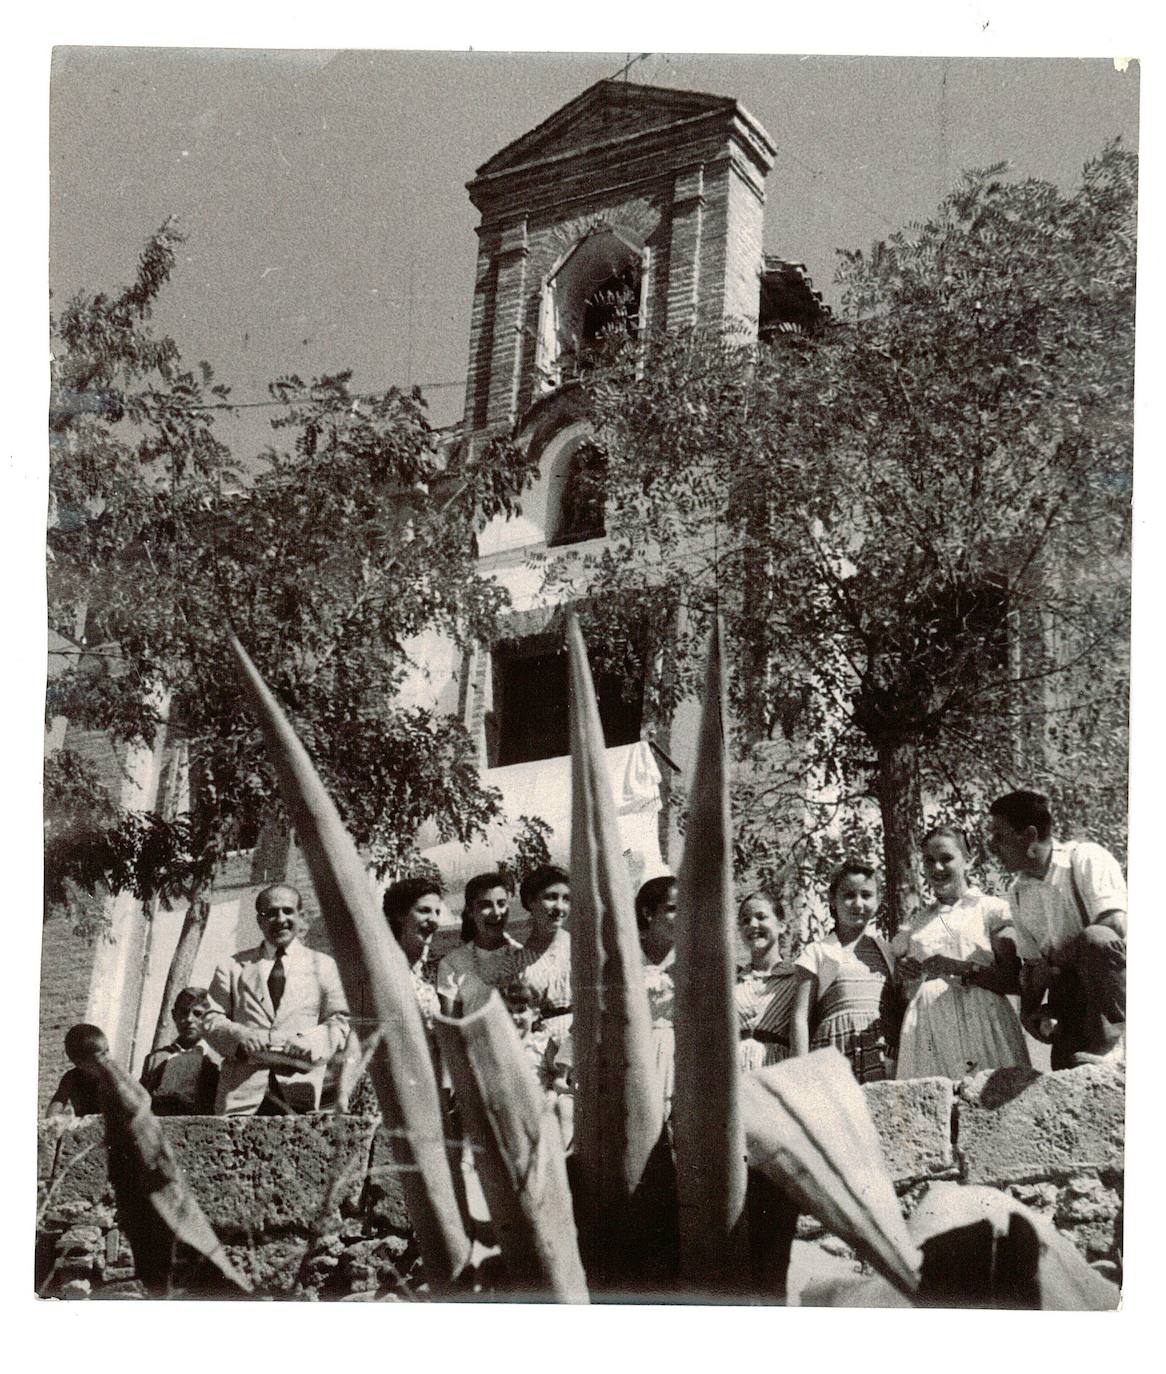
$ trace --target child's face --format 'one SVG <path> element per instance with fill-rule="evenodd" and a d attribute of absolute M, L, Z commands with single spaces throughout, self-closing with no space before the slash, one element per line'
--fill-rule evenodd
<path fill-rule="evenodd" d="M 507 987 L 503 995 L 514 1025 L 522 1033 L 530 1033 L 538 1014 L 530 988 L 523 983 Z"/>
<path fill-rule="evenodd" d="M 96 1078 L 99 1074 L 102 1065 L 109 1057 L 109 1043 L 103 1036 L 100 1041 L 95 1044 L 89 1053 L 81 1055 L 72 1061 L 79 1072 L 87 1078 Z"/>
<path fill-rule="evenodd" d="M 172 1012 L 179 1043 L 187 1047 L 193 1047 L 202 1037 L 203 1023 L 209 1008 L 206 1003 L 179 1000 L 175 1004 Z"/>
<path fill-rule="evenodd" d="M 531 900 L 530 911 L 534 928 L 540 935 L 553 934 L 565 926 L 570 910 L 570 892 L 567 883 L 556 882 L 543 889 Z"/>
<path fill-rule="evenodd" d="M 776 947 L 780 952 L 783 928 L 770 901 L 762 897 L 753 897 L 745 903 L 738 916 L 738 927 L 742 940 L 751 954 L 765 955 Z"/>
<path fill-rule="evenodd" d="M 648 928 L 649 933 L 655 938 L 671 946 L 674 941 L 677 908 L 678 886 L 674 884 L 667 891 L 663 898 L 656 907 L 650 910 Z"/>
<path fill-rule="evenodd" d="M 842 941 L 857 937 L 875 914 L 879 903 L 878 886 L 874 877 L 849 872 L 842 878 L 834 897 L 835 932 Z"/>
<path fill-rule="evenodd" d="M 931 838 L 925 847 L 924 862 L 927 879 L 935 895 L 942 900 L 949 900 L 959 896 L 966 885 L 966 861 L 958 843 L 952 836 L 938 835 Z"/>

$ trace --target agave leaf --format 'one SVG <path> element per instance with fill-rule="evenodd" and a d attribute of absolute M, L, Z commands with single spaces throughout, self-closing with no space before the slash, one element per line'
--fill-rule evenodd
<path fill-rule="evenodd" d="M 921 1305 L 1025 1308 L 1068 1311 L 1117 1309 L 1120 1293 L 1116 1286 L 1094 1271 L 1073 1244 L 1044 1219 L 998 1189 L 938 1182 L 930 1185 L 913 1212 L 910 1225 L 911 1238 L 922 1249 L 922 1279 L 916 1301 Z"/>
<path fill-rule="evenodd" d="M 444 1141 L 443 1123 L 432 1057 L 417 1003 L 407 962 L 377 906 L 363 863 L 308 755 L 267 686 L 237 639 L 230 639 L 248 695 L 260 721 L 285 802 L 303 847 L 345 991 L 351 1004 L 357 1004 L 366 988 L 382 1037 L 368 1068 L 385 1122 L 411 1220 L 430 1282 L 439 1288 L 450 1284 L 468 1263 L 471 1245 L 457 1200 Z"/>
<path fill-rule="evenodd" d="M 632 897 L 605 760 L 603 736 L 583 639 L 576 616 L 569 616 L 567 631 L 570 660 L 570 724 L 572 757 L 571 922 L 576 1090 L 575 1153 L 582 1188 L 581 1211 L 593 1231 L 616 1234 L 626 1226 L 628 1202 L 639 1188 L 663 1127 L 663 1100 L 656 1081 L 648 1004 Z"/>
<path fill-rule="evenodd" d="M 460 1112 L 475 1147 L 477 1169 L 514 1294 L 582 1304 L 588 1301 L 587 1283 L 578 1249 L 560 1127 L 553 1108 L 537 1083 L 512 1022 L 497 993 L 493 993 L 484 1007 L 465 1018 L 434 1018 L 443 1061 L 450 1070 Z"/>
<path fill-rule="evenodd" d="M 921 1257 L 908 1232 L 883 1158 L 881 1143 L 849 1064 L 835 1049 L 824 1049 L 741 1076 L 741 1102 L 749 1163 L 784 1189 L 801 1207 L 856 1250 L 901 1291 L 911 1296 L 918 1287 Z"/>
<path fill-rule="evenodd" d="M 739 1102 L 738 1027 L 733 998 L 737 942 L 732 907 L 732 857 L 726 738 L 728 711 L 719 622 L 710 635 L 703 710 L 690 795 L 683 862 L 680 870 L 674 965 L 676 1061 L 673 1116 L 679 1210 L 680 1262 L 684 1276 L 713 1290 L 744 1284 L 748 1266 L 745 1202 L 747 1175 Z"/>
<path fill-rule="evenodd" d="M 208 1259 L 228 1281 L 244 1291 L 252 1291 L 249 1281 L 235 1268 L 192 1192 L 151 1109 L 148 1092 L 105 1054 L 94 1061 L 105 1125 L 110 1178 L 117 1202 L 119 1221 L 133 1248 L 137 1275 L 151 1292 L 166 1292 L 172 1276 L 175 1241 L 190 1247 Z"/>

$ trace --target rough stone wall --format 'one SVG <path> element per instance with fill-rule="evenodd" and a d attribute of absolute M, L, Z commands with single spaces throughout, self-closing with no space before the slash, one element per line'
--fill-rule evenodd
<path fill-rule="evenodd" d="M 383 1130 L 375 1118 L 318 1115 L 306 1117 L 168 1119 L 164 1127 L 192 1188 L 234 1261 L 261 1291 L 310 1298 L 394 1295 L 419 1276 L 406 1212 Z M 1110 1261 L 1120 1253 L 1124 1130 L 1124 1075 L 1107 1068 L 1089 1067 L 1048 1076 L 1029 1070 L 1002 1070 L 954 1084 L 944 1078 L 869 1085 L 863 1091 L 906 1213 L 929 1182 L 940 1179 L 997 1185 L 1051 1220 L 1090 1261 Z M 37 1284 L 47 1296 L 133 1295 L 132 1266 L 106 1184 L 101 1121 L 92 1118 L 57 1142 L 42 1128 L 38 1161 Z M 828 1234 L 811 1218 L 802 1218 L 798 1238 L 841 1262 L 858 1263 L 844 1243 Z"/>
<path fill-rule="evenodd" d="M 236 1267 L 250 1279 L 258 1295 L 279 1294 L 310 1298 L 403 1293 L 418 1260 L 400 1190 L 390 1166 L 388 1148 L 377 1118 L 318 1114 L 304 1117 L 264 1118 L 171 1118 L 164 1123 L 167 1136 L 190 1185 Z M 92 1117 L 56 1142 L 43 1127 L 38 1155 L 37 1289 L 47 1296 L 140 1296 L 128 1243 L 118 1229 L 112 1195 L 107 1183 L 101 1120 Z"/>
<path fill-rule="evenodd" d="M 1124 1074 L 1098 1065 L 1052 1074 L 1021 1068 L 986 1072 L 956 1084 L 940 1078 L 866 1085 L 863 1094 L 883 1144 L 885 1158 L 906 1214 L 910 1213 L 928 1183 L 941 1179 L 1000 1188 L 1053 1223 L 1089 1261 L 1115 1266 L 1120 1259 L 1124 1169 Z M 798 1235 L 834 1256 L 858 1262 L 842 1241 L 828 1235 L 813 1218 L 801 1218 Z"/>

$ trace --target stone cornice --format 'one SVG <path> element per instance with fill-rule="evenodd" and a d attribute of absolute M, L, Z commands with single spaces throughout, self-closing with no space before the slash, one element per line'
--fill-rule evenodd
<path fill-rule="evenodd" d="M 766 131 L 740 106 L 714 110 L 644 130 L 634 131 L 479 176 L 467 184 L 470 199 L 483 214 L 483 228 L 495 219 L 495 210 L 506 206 L 512 214 L 518 204 L 531 211 L 539 204 L 562 203 L 564 177 L 582 176 L 592 167 L 604 174 L 595 178 L 595 192 L 610 190 L 607 179 L 618 167 L 622 183 L 657 181 L 699 161 L 710 162 L 722 157 L 727 143 L 752 172 L 760 188 L 777 152 Z M 619 167 L 620 153 L 626 156 L 626 170 Z"/>

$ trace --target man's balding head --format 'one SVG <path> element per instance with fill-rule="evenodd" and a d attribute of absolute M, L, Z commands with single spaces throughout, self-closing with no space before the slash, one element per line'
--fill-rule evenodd
<path fill-rule="evenodd" d="M 287 884 L 276 884 L 263 889 L 256 898 L 257 920 L 267 941 L 278 950 L 286 950 L 292 941 L 303 933 L 302 899 L 297 889 Z"/>

